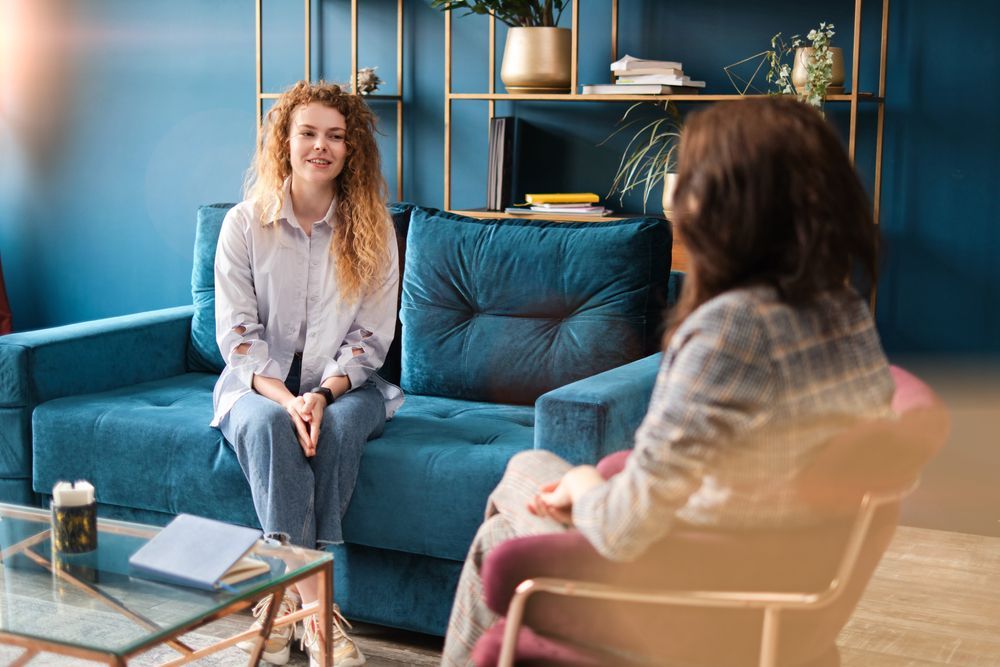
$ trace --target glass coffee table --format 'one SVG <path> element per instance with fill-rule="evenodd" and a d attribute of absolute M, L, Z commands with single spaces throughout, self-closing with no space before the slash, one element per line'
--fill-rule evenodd
<path fill-rule="evenodd" d="M 59 554 L 52 551 L 49 511 L 0 503 L 0 642 L 25 648 L 14 664 L 23 665 L 40 652 L 51 652 L 118 665 L 163 643 L 180 655 L 164 664 L 182 665 L 256 636 L 256 647 L 247 664 L 258 664 L 270 628 L 291 623 L 315 612 L 319 617 L 326 665 L 331 663 L 333 560 L 329 553 L 258 541 L 251 552 L 268 563 L 271 571 L 227 589 L 210 592 L 130 576 L 128 558 L 160 529 L 149 525 L 98 519 L 98 549 L 85 554 Z M 180 641 L 181 635 L 225 616 L 245 610 L 266 594 L 274 594 L 279 601 L 288 585 L 314 575 L 319 576 L 320 606 L 275 619 L 279 605 L 272 604 L 260 632 L 249 630 L 197 650 Z"/>

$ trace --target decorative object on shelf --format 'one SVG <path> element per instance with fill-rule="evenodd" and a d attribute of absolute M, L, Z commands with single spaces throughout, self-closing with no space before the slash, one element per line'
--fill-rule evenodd
<path fill-rule="evenodd" d="M 763 51 L 722 67 L 733 86 L 740 95 L 755 94 L 761 94 L 765 92 L 756 86 L 754 82 L 766 63 L 772 60 L 774 51 Z M 741 72 L 753 67 L 752 73 L 745 77 Z M 767 81 L 771 81 L 769 73 Z"/>
<path fill-rule="evenodd" d="M 376 73 L 377 67 L 360 68 L 357 72 L 356 81 L 352 87 L 359 95 L 367 95 L 376 91 L 383 81 Z"/>
<path fill-rule="evenodd" d="M 626 55 L 624 57 L 611 63 L 610 67 L 615 83 L 609 84 L 586 85 L 582 87 L 582 94 L 589 95 L 623 94 L 628 95 L 646 94 L 657 95 L 682 94 L 698 94 L 706 85 L 705 81 L 693 80 L 684 74 L 681 62 L 646 60 Z"/>
<path fill-rule="evenodd" d="M 811 48 L 802 46 L 801 40 L 795 40 L 792 45 L 796 47 L 794 67 L 791 74 L 791 80 L 800 96 L 812 106 L 821 107 L 826 94 L 842 93 L 845 76 L 844 60 L 842 49 L 830 46 L 830 41 L 835 34 L 833 24 L 820 23 L 819 27 L 810 31 L 806 37 L 812 44 Z"/>
<path fill-rule="evenodd" d="M 571 84 L 572 33 L 569 29 L 556 27 L 563 11 L 568 4 L 567 0 L 432 0 L 432 6 L 446 12 L 461 9 L 469 10 L 466 14 L 489 15 L 509 25 L 501 66 L 501 79 L 509 93 L 569 93 Z"/>
<path fill-rule="evenodd" d="M 645 103 L 640 102 L 632 105 L 618 122 L 623 125 L 601 143 L 606 143 L 616 135 L 638 125 L 642 125 L 632 135 L 622 157 L 609 193 L 618 192 L 622 201 L 627 193 L 641 189 L 643 194 L 643 209 L 645 213 L 649 195 L 654 187 L 662 181 L 664 186 L 662 201 L 665 216 L 669 218 L 671 213 L 672 196 L 675 179 L 677 151 L 682 130 L 683 120 L 677 107 L 672 101 L 662 103 L 663 113 L 649 122 L 639 118 L 628 119 L 635 110 Z"/>
<path fill-rule="evenodd" d="M 734 87 L 742 96 L 751 93 L 760 94 L 764 92 L 753 83 L 766 63 L 768 68 L 765 78 L 769 85 L 768 94 L 798 94 L 802 100 L 820 109 L 827 94 L 842 94 L 845 77 L 844 59 L 842 49 L 828 45 L 834 34 L 834 25 L 821 22 L 818 28 L 812 30 L 806 35 L 812 47 L 805 47 L 799 35 L 792 35 L 790 44 L 785 42 L 780 31 L 771 38 L 771 49 L 753 55 L 723 68 Z M 737 70 L 741 65 L 757 62 L 752 74 L 744 80 Z M 788 64 L 789 57 L 793 59 L 794 67 Z"/>

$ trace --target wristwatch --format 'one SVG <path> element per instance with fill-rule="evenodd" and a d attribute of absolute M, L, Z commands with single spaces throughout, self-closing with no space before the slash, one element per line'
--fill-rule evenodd
<path fill-rule="evenodd" d="M 334 402 L 335 398 L 332 391 L 328 388 L 323 386 L 318 386 L 309 390 L 309 393 L 315 393 L 320 395 L 325 399 L 327 407 Z"/>

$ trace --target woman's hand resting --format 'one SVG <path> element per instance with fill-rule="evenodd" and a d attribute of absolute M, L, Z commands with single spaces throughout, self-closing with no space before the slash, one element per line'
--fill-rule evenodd
<path fill-rule="evenodd" d="M 604 479 L 593 466 L 578 466 L 566 472 L 560 480 L 543 485 L 536 496 L 528 503 L 527 508 L 530 513 L 540 517 L 548 517 L 566 526 L 571 526 L 573 522 L 572 517 L 573 506 L 586 492 L 604 483 Z"/>
<path fill-rule="evenodd" d="M 320 409 L 319 420 L 315 419 L 313 406 L 307 403 L 304 396 L 293 396 L 285 401 L 282 405 L 288 413 L 294 426 L 299 443 L 306 457 L 314 457 L 322 416 L 322 410 Z M 315 439 L 312 437 L 315 432 Z"/>

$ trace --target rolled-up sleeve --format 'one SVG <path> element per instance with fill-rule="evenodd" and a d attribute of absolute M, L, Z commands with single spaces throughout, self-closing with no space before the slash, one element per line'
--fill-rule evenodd
<path fill-rule="evenodd" d="M 224 219 L 216 251 L 215 266 L 215 291 L 216 339 L 223 358 L 245 385 L 251 386 L 253 376 L 280 377 L 279 365 L 270 357 L 267 342 L 261 339 L 262 326 L 259 317 L 246 226 L 253 223 L 245 219 L 245 214 L 232 208 Z M 237 348 L 244 343 L 249 343 L 249 349 L 244 353 L 237 352 Z"/>
<path fill-rule="evenodd" d="M 322 376 L 323 381 L 333 376 L 348 376 L 352 390 L 363 386 L 370 376 L 382 366 L 395 334 L 399 280 L 398 251 L 394 234 L 390 234 L 388 267 L 381 282 L 364 297 L 358 309 L 357 314 L 335 357 L 325 365 Z"/>
<path fill-rule="evenodd" d="M 752 305 L 730 303 L 706 313 L 694 313 L 681 328 L 659 373 L 648 412 L 636 434 L 635 448 L 621 473 L 583 495 L 573 506 L 574 525 L 604 557 L 618 561 L 632 561 L 669 531 L 676 511 L 700 488 L 714 461 L 734 441 L 733 435 L 766 422 L 769 402 L 774 392 L 770 341 Z"/>

